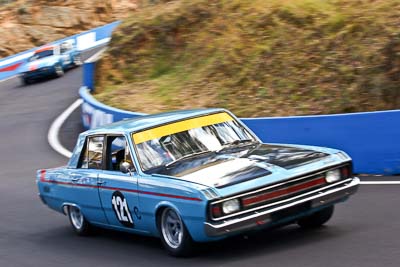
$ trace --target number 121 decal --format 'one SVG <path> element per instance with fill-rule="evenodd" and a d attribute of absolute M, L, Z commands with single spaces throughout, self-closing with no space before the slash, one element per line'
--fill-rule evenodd
<path fill-rule="evenodd" d="M 133 228 L 134 227 L 134 223 L 128 205 L 127 201 L 123 194 L 119 191 L 115 191 L 112 195 L 112 206 L 118 220 L 124 226 Z"/>

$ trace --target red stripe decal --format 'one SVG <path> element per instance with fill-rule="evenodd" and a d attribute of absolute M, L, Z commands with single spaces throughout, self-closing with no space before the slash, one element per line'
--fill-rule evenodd
<path fill-rule="evenodd" d="M 99 186 L 86 184 L 78 184 L 67 182 L 63 182 L 51 180 L 46 180 L 48 179 L 44 180 L 41 182 L 51 183 L 53 184 L 68 185 L 83 187 L 95 188 L 99 188 Z"/>
<path fill-rule="evenodd" d="M 51 180 L 43 179 L 43 181 L 41 176 L 41 181 L 44 182 L 63 185 L 69 185 L 83 187 L 95 188 L 118 191 L 129 192 L 141 194 L 151 195 L 164 197 L 180 199 L 194 201 L 202 201 L 202 200 L 198 198 L 190 197 L 175 195 L 160 193 L 153 192 L 128 189 L 113 187 L 100 186 L 85 184 L 78 184 L 67 182 L 63 182 Z"/>
<path fill-rule="evenodd" d="M 281 196 L 293 193 L 309 188 L 326 183 L 325 179 L 324 177 L 313 180 L 286 188 L 271 192 L 258 195 L 252 197 L 246 198 L 243 199 L 242 202 L 245 206 L 254 204 L 268 200 L 270 200 Z"/>
<path fill-rule="evenodd" d="M 0 72 L 13 71 L 17 69 L 22 63 L 23 62 L 19 62 L 14 64 L 0 69 Z"/>

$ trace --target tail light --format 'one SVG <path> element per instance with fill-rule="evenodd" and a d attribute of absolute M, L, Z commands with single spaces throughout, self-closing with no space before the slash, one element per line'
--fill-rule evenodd
<path fill-rule="evenodd" d="M 40 181 L 44 181 L 45 179 L 46 174 L 46 170 L 45 169 L 41 169 L 43 170 L 40 170 Z"/>

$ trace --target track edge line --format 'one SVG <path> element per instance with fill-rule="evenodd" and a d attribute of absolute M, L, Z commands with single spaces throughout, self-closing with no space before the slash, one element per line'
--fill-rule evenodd
<path fill-rule="evenodd" d="M 83 99 L 78 99 L 73 103 L 56 118 L 51 125 L 49 129 L 47 137 L 49 145 L 57 152 L 62 155 L 68 158 L 72 157 L 72 152 L 65 148 L 60 142 L 59 137 L 59 133 L 60 129 L 68 117 L 83 103 Z"/>

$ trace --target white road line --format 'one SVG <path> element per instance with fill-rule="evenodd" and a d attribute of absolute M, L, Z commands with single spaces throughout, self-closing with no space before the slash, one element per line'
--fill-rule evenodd
<path fill-rule="evenodd" d="M 66 110 L 57 117 L 50 127 L 48 133 L 48 141 L 50 145 L 55 151 L 68 158 L 72 157 L 72 152 L 63 147 L 59 140 L 59 131 L 61 127 L 67 118 L 71 115 L 73 111 L 79 107 L 83 102 L 83 100 L 81 99 L 77 99 L 73 104 L 69 106 Z"/>
<path fill-rule="evenodd" d="M 360 184 L 363 185 L 400 185 L 400 181 L 361 181 Z"/>

